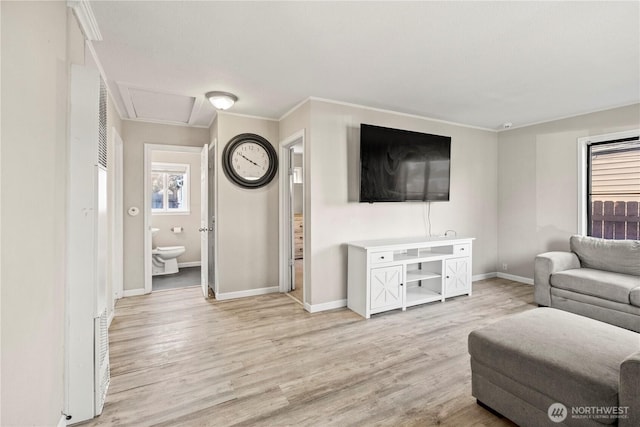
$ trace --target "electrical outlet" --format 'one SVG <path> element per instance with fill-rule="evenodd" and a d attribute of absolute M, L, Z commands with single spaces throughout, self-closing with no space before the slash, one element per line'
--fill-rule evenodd
<path fill-rule="evenodd" d="M 502 266 L 502 270 L 504 271 L 508 271 L 508 265 L 507 263 L 503 263 Z"/>

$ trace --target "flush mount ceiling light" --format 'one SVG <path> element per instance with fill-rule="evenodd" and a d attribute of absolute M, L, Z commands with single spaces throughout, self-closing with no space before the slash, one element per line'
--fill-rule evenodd
<path fill-rule="evenodd" d="M 238 99 L 235 95 L 230 93 L 218 91 L 212 91 L 205 94 L 206 97 L 216 109 L 225 110 L 233 106 Z"/>

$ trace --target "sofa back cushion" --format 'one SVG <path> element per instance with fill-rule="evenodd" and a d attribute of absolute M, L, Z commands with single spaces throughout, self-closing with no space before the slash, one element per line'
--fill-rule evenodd
<path fill-rule="evenodd" d="M 585 236 L 573 235 L 570 239 L 570 250 L 578 256 L 582 267 L 633 275 L 640 276 L 640 241 L 636 240 L 610 240 Z"/>

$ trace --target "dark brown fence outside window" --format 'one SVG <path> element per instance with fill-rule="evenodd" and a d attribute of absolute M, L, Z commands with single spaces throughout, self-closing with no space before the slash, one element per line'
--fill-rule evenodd
<path fill-rule="evenodd" d="M 634 201 L 627 202 L 623 201 L 596 201 L 592 203 L 591 220 L 591 236 L 609 239 L 623 240 L 627 239 L 636 240 L 640 240 L 640 226 L 639 203 Z"/>

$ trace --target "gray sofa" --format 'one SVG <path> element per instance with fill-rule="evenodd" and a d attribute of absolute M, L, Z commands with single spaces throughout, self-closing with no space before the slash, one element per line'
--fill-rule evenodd
<path fill-rule="evenodd" d="M 634 331 L 640 332 L 640 241 L 634 240 L 623 241 L 609 240 L 574 235 L 570 239 L 570 252 L 549 252 L 538 255 L 535 260 L 534 284 L 535 288 L 535 300 L 537 304 L 575 313 Z"/>
<path fill-rule="evenodd" d="M 521 426 L 588 426 L 617 425 L 621 427 L 640 427 L 640 316 L 640 241 L 610 241 L 589 237 L 573 236 L 569 239 L 571 252 L 550 252 L 539 255 L 535 261 L 535 299 L 538 304 L 552 308 L 539 308 L 521 313 L 474 331 L 469 335 L 468 348 L 471 356 L 472 392 L 478 403 L 507 417 Z"/>

